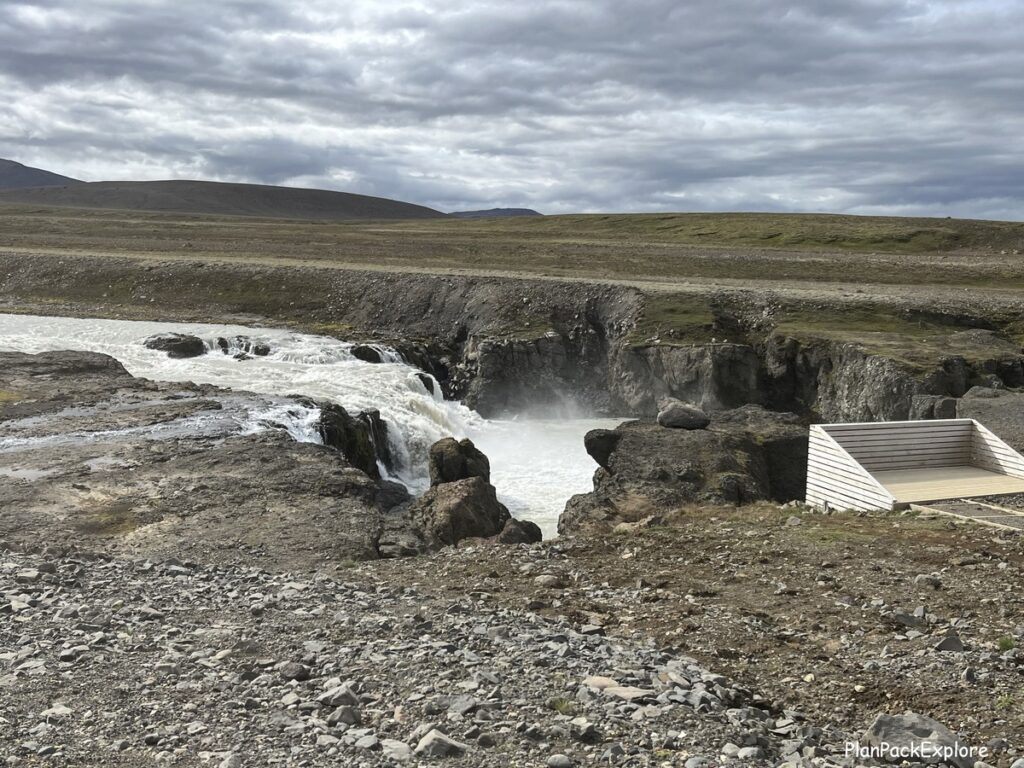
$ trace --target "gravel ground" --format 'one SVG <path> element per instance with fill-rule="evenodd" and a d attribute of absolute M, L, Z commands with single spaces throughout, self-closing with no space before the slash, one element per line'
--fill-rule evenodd
<path fill-rule="evenodd" d="M 10 765 L 341 765 L 444 764 L 469 766 L 704 765 L 724 754 L 750 764 L 774 763 L 783 752 L 823 756 L 843 743 L 844 735 L 819 729 L 797 711 L 776 711 L 767 700 L 683 655 L 659 649 L 654 643 L 608 638 L 599 626 L 575 628 L 566 620 L 501 607 L 485 589 L 444 598 L 426 595 L 414 586 L 380 585 L 241 568 L 213 569 L 175 561 L 156 563 L 5 552 L 0 557 L 0 712 L 0 749 Z"/>
<path fill-rule="evenodd" d="M 971 744 L 992 749 L 989 765 L 1010 766 L 1020 758 L 1021 704 L 1019 584 L 1022 553 L 1020 536 L 914 517 L 818 515 L 764 506 L 737 510 L 696 510 L 668 527 L 514 548 L 480 544 L 407 560 L 338 566 L 329 574 L 112 559 L 65 552 L 0 552 L 0 752 L 10 765 L 110 765 L 306 766 L 327 765 L 583 766 L 864 765 L 842 754 L 878 714 L 911 710 L 937 718 Z"/>
<path fill-rule="evenodd" d="M 1024 539 L 1020 534 L 957 521 L 944 516 L 824 514 L 760 505 L 737 509 L 717 508 L 690 509 L 666 526 L 647 529 L 627 526 L 610 535 L 560 539 L 532 550 L 445 553 L 442 557 L 383 563 L 360 570 L 379 583 L 411 583 L 430 593 L 449 596 L 471 589 L 485 589 L 503 606 L 526 608 L 571 622 L 577 628 L 596 623 L 612 636 L 674 648 L 774 701 L 775 709 L 801 710 L 815 723 L 858 734 L 880 713 L 918 712 L 933 717 L 977 745 L 988 745 L 1007 767 L 1024 753 L 1024 619 L 1020 586 L 1024 571 Z M 536 577 L 550 573 L 563 576 L 563 586 L 537 588 Z"/>

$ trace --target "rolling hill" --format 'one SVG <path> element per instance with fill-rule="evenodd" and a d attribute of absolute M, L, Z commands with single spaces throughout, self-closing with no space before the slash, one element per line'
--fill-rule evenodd
<path fill-rule="evenodd" d="M 533 209 L 517 208 L 492 208 L 494 209 L 481 210 L 459 211 L 450 213 L 449 215 L 456 218 L 472 219 L 487 218 L 499 218 L 533 216 L 539 216 L 543 215 Z"/>
<path fill-rule="evenodd" d="M 48 187 L 78 184 L 82 183 L 75 179 L 40 169 L 24 165 L 15 161 L 0 159 L 0 190 L 39 187 Z"/>
<path fill-rule="evenodd" d="M 81 182 L 59 187 L 48 186 L 0 190 L 0 202 L 62 207 L 249 216 L 331 221 L 366 219 L 422 219 L 444 217 L 443 213 L 427 207 L 394 200 L 333 191 L 247 184 L 178 180 L 135 182 L 131 181 Z"/>

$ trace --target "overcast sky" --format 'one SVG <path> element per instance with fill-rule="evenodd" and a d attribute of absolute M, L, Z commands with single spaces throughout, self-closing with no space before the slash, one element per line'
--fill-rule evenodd
<path fill-rule="evenodd" d="M 403 199 L 446 210 L 523 205 L 549 213 L 577 211 L 787 210 L 1024 219 L 1024 3 L 1019 0 L 609 0 L 394 0 L 50 0 L 0 1 L 0 156 L 87 180 L 194 178 L 330 188 Z"/>

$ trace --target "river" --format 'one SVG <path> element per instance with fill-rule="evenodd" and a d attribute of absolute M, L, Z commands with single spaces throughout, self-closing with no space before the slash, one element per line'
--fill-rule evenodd
<path fill-rule="evenodd" d="M 571 494 L 589 491 L 596 465 L 583 448 L 583 435 L 591 428 L 615 426 L 620 420 L 572 417 L 552 419 L 486 419 L 461 404 L 430 393 L 414 369 L 392 351 L 381 347 L 386 362 L 374 364 L 359 360 L 351 354 L 352 344 L 337 339 L 277 329 L 211 324 L 167 323 L 0 314 L 0 349 L 33 353 L 57 350 L 99 351 L 118 359 L 132 375 L 163 381 L 186 381 L 273 395 L 302 395 L 334 401 L 353 413 L 377 408 L 388 425 L 390 446 L 399 460 L 393 476 L 416 493 L 428 487 L 427 454 L 430 444 L 446 436 L 469 437 L 489 457 L 498 496 L 516 517 L 535 521 L 549 538 L 555 534 L 557 518 Z M 164 353 L 144 348 L 143 341 L 151 335 L 169 331 L 202 337 L 210 350 L 204 356 L 173 360 Z M 217 338 L 232 339 L 238 335 L 270 346 L 271 352 L 266 356 L 239 360 L 217 348 Z M 278 418 L 292 418 L 284 425 L 299 440 L 319 441 L 308 414 L 288 417 L 283 412 Z M 239 424 L 239 430 L 253 429 L 255 424 Z"/>

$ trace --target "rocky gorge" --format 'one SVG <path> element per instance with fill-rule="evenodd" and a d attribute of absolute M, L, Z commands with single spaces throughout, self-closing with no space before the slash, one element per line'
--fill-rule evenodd
<path fill-rule="evenodd" d="M 654 417 L 663 397 L 675 397 L 714 410 L 752 404 L 826 421 L 909 418 L 915 397 L 960 397 L 973 385 L 1017 387 L 1024 383 L 1024 362 L 1015 324 L 1019 315 L 1014 307 L 971 299 L 945 302 L 939 309 L 932 300 L 851 295 L 797 300 L 767 291 L 745 292 L 715 288 L 701 294 L 666 294 L 629 285 L 405 273 L 382 274 L 303 265 L 291 267 L 185 261 L 157 261 L 0 253 L 0 304 L 23 311 L 46 308 L 82 316 L 215 320 L 286 327 L 386 343 L 440 382 L 448 397 L 459 399 L 486 416 L 571 408 L 623 417 Z"/>
<path fill-rule="evenodd" d="M 951 305 L 938 317 L 917 306 L 875 307 L 888 331 L 863 330 L 860 299 L 795 305 L 768 294 L 664 295 L 638 286 L 448 275 L 398 274 L 181 261 L 0 256 L 0 306 L 19 312 L 147 319 L 159 324 L 201 319 L 294 330 L 354 343 L 345 353 L 372 367 L 401 359 L 413 413 L 437 406 L 442 393 L 483 415 L 608 414 L 618 423 L 578 436 L 593 464 L 593 488 L 568 498 L 554 543 L 498 497 L 495 453 L 430 430 L 398 443 L 374 386 L 359 394 L 357 409 L 319 396 L 190 383 L 185 366 L 168 382 L 134 375 L 109 355 L 78 351 L 0 352 L 0 618 L 0 686 L 19 690 L 0 714 L 12 728 L 8 764 L 86 764 L 99 753 L 109 765 L 413 764 L 516 765 L 858 765 L 843 746 L 926 729 L 942 742 L 986 743 L 1002 768 L 1020 758 L 1016 692 L 1021 634 L 1012 584 L 1021 566 L 1020 542 L 898 516 L 823 516 L 801 506 L 808 422 L 1018 413 L 1023 359 L 1010 314 Z M 274 342 L 238 334 L 213 339 L 165 336 L 152 347 L 183 367 L 196 358 L 232 368 L 235 383 L 253 366 L 286 363 Z M 426 462 L 421 485 L 394 481 L 412 449 Z M 999 697 L 992 719 L 963 714 L 958 696 L 975 708 Z M 175 708 L 183 693 L 210 701 L 209 710 Z M 971 555 L 948 551 L 952 532 Z M 913 686 L 915 677 L 930 681 L 941 695 Z M 901 681 L 883 694 L 889 671 Z"/>

